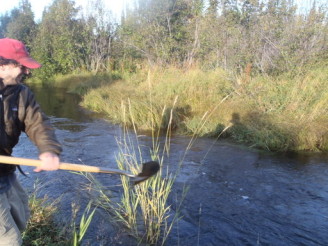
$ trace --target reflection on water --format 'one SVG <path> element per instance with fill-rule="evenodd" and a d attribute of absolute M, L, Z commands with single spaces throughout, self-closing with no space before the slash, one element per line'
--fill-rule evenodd
<path fill-rule="evenodd" d="M 52 124 L 57 128 L 64 130 L 66 130 L 72 132 L 79 132 L 85 129 L 85 125 L 81 122 L 77 123 L 76 121 L 70 119 L 62 118 L 56 118 L 52 116 L 51 119 Z"/>
<path fill-rule="evenodd" d="M 34 93 L 38 102 L 41 106 L 43 111 L 49 116 L 54 116 L 58 118 L 66 118 L 71 119 L 78 122 L 83 122 L 90 121 L 91 118 L 89 114 L 79 106 L 80 98 L 78 95 L 65 92 L 67 90 L 63 88 L 53 88 L 49 86 L 45 85 L 35 85 L 29 86 Z"/>

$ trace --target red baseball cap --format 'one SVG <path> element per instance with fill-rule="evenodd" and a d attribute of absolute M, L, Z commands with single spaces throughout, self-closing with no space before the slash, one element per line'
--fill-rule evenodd
<path fill-rule="evenodd" d="M 13 39 L 7 38 L 3 38 L 1 39 L 0 40 L 0 56 L 1 56 L 6 59 L 11 59 L 16 61 L 22 65 L 28 68 L 33 69 L 41 67 L 41 64 L 31 58 L 24 44 L 20 41 Z"/>

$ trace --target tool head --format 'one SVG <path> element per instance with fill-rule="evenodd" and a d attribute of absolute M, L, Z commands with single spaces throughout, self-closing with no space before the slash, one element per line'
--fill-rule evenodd
<path fill-rule="evenodd" d="M 148 162 L 147 162 L 142 165 L 142 169 L 141 173 L 140 173 L 132 180 L 134 184 L 135 185 L 140 183 L 146 180 L 150 177 L 154 175 L 159 171 L 160 167 L 159 163 L 155 161 L 150 161 Z"/>

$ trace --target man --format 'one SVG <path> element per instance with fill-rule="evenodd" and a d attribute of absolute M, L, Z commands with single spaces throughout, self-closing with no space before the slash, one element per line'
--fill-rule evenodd
<path fill-rule="evenodd" d="M 22 84 L 23 78 L 30 73 L 30 69 L 35 69 L 42 66 L 30 57 L 23 43 L 14 39 L 4 38 L 0 40 L 0 155 L 11 155 L 13 147 L 18 143 L 21 132 L 25 132 L 31 140 L 39 149 L 39 157 L 42 162 L 41 166 L 35 169 L 36 172 L 56 170 L 59 168 L 59 155 L 61 152 L 61 147 L 55 137 L 54 130 L 51 126 L 48 118 L 44 115 L 35 99 L 34 95 L 28 87 Z M 0 245 L 22 245 L 21 231 L 25 229 L 29 214 L 27 196 L 16 178 L 15 173 L 16 167 L 12 165 L 0 164 Z"/>

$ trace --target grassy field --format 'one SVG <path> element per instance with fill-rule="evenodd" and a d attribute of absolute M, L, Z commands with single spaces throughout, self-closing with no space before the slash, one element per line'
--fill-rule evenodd
<path fill-rule="evenodd" d="M 172 111 L 172 127 L 175 132 L 182 134 L 212 137 L 216 137 L 224 131 L 223 136 L 255 148 L 273 151 L 328 151 L 328 88 L 328 66 L 318 66 L 298 74 L 284 74 L 277 77 L 259 76 L 252 76 L 247 72 L 238 76 L 230 74 L 220 69 L 205 71 L 198 69 L 183 70 L 174 68 L 163 69 L 159 68 L 145 69 L 132 74 L 121 74 L 117 73 L 97 75 L 83 74 L 63 76 L 55 79 L 55 86 L 65 86 L 84 97 L 80 105 L 94 111 L 99 112 L 115 123 L 130 125 L 134 122 L 138 129 L 149 130 L 154 127 L 163 129 L 167 128 Z M 129 110 L 129 114 L 122 113 Z"/>

